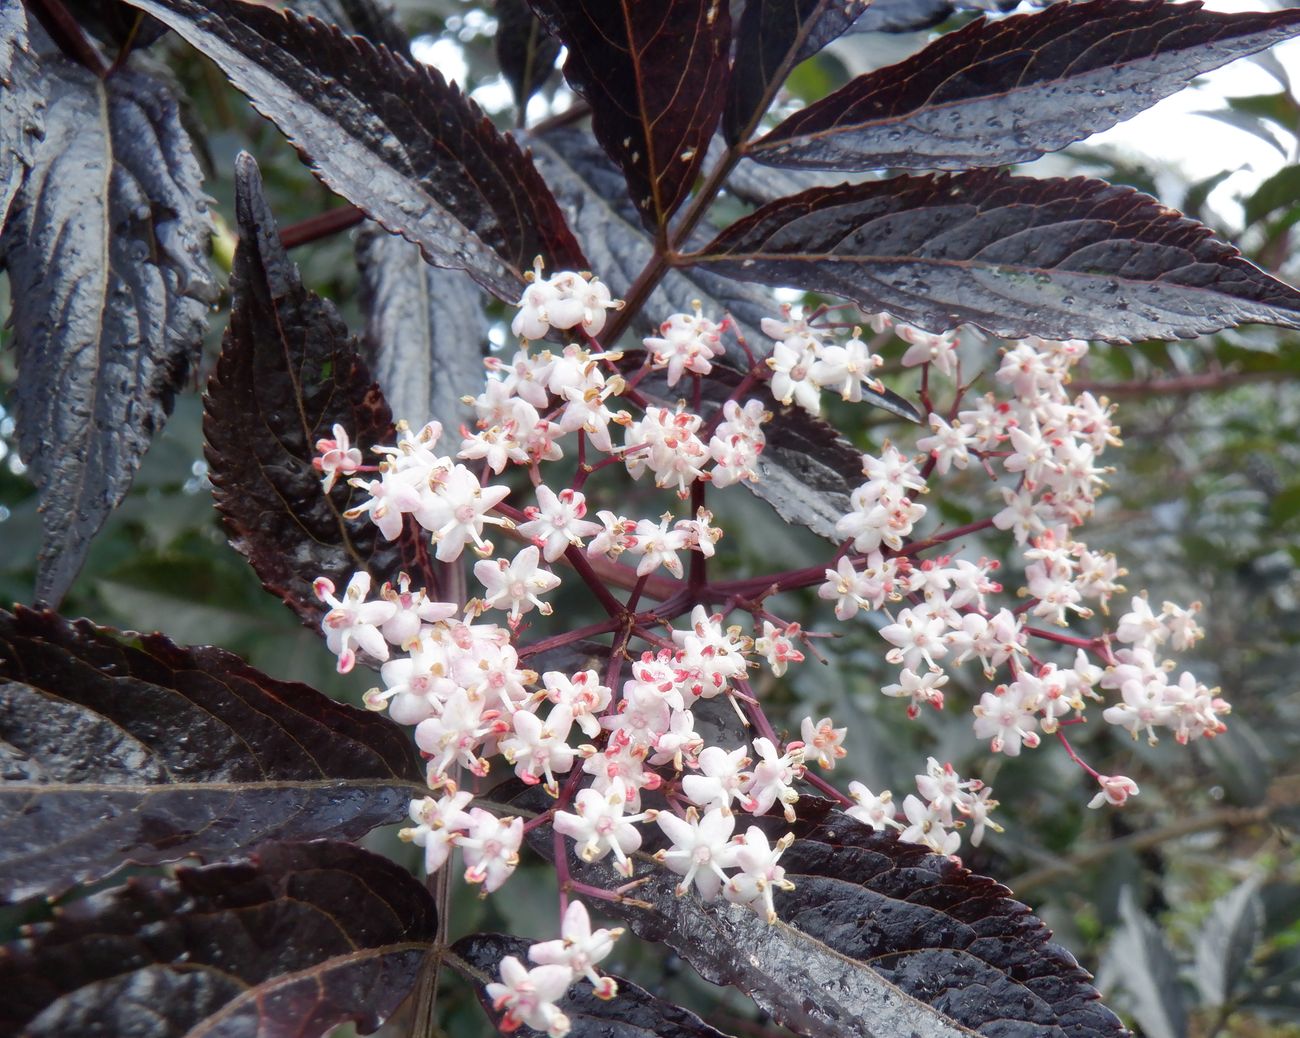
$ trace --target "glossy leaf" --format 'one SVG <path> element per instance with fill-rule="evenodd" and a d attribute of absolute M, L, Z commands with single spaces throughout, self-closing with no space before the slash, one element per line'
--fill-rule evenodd
<path fill-rule="evenodd" d="M 768 109 L 776 93 L 797 64 L 815 54 L 847 30 L 869 5 L 862 0 L 750 0 L 745 5 L 736 32 L 736 45 L 723 126 L 729 144 L 747 139 L 757 122 Z"/>
<path fill-rule="evenodd" d="M 248 860 L 178 870 L 175 878 L 144 878 L 64 907 L 53 922 L 37 924 L 0 954 L 0 980 L 7 994 L 0 1016 L 0 1032 L 42 1038 L 97 1035 L 130 1035 L 134 1038 L 239 1038 L 250 1035 L 316 1038 L 351 1020 L 366 1034 L 375 1029 L 407 996 L 434 943 L 437 911 L 423 886 L 395 863 L 349 844 L 323 842 L 263 844 Z"/>
<path fill-rule="evenodd" d="M 540 89 L 553 70 L 561 49 L 560 45 L 546 30 L 528 5 L 527 0 L 497 0 L 494 8 L 498 23 L 495 41 L 495 52 L 499 66 L 512 87 L 517 107 L 523 112 L 533 94 Z"/>
<path fill-rule="evenodd" d="M 1136 191 L 1084 178 L 1038 180 L 988 171 L 949 176 L 905 177 L 810 191 L 769 204 L 729 228 L 687 260 L 726 276 L 835 294 L 935 332 L 969 322 L 1005 339 L 1035 334 L 1052 339 L 1080 338 L 1116 341 L 1193 336 L 1252 321 L 1300 328 L 1300 292 L 1264 273 L 1206 228 Z"/>
<path fill-rule="evenodd" d="M 724 104 L 731 29 L 729 4 L 715 0 L 529 0 L 554 36 L 569 49 L 563 71 L 572 88 L 592 105 L 592 132 L 622 171 L 643 224 L 652 231 L 662 228 L 692 189 Z"/>
<path fill-rule="evenodd" d="M 435 69 L 408 61 L 329 25 L 240 0 L 130 0 L 165 23 L 220 66 L 232 83 L 284 132 L 319 178 L 384 226 L 418 244 L 432 264 L 463 269 L 501 298 L 518 299 L 523 273 L 540 253 L 553 266 L 579 270 L 587 266 L 551 194 L 524 153 Z"/>
<path fill-rule="evenodd" d="M 433 267 L 423 260 L 417 247 L 372 225 L 360 234 L 357 244 L 363 310 L 366 315 L 367 352 L 375 375 L 394 414 L 417 429 L 431 419 L 438 419 L 450 433 L 473 419 L 473 410 L 462 402 L 462 397 L 481 394 L 486 376 L 484 363 L 488 342 L 488 321 L 483 296 L 462 272 Z"/>
<path fill-rule="evenodd" d="M 308 623 L 318 624 L 325 611 L 311 588 L 317 576 L 327 576 L 341 592 L 356 570 L 369 570 L 377 586 L 407 568 L 419 587 L 426 577 L 424 546 L 412 536 L 388 543 L 371 522 L 345 520 L 342 513 L 363 497 L 341 479 L 328 494 L 312 464 L 318 439 L 333 437 L 332 427 L 339 423 L 362 450 L 395 440 L 391 413 L 334 306 L 303 287 L 296 268 L 283 249 L 252 158 L 243 154 L 236 162 L 236 215 L 241 237 L 231 276 L 232 305 L 230 323 L 205 400 L 204 432 L 214 498 L 234 545 L 249 561 L 267 589 L 280 597 Z"/>
<path fill-rule="evenodd" d="M 1240 884 L 1226 895 L 1216 900 L 1197 938 L 1195 976 L 1203 1004 L 1207 1006 L 1225 1006 L 1236 996 L 1264 930 L 1264 906 L 1259 893 L 1259 880 L 1251 879 Z"/>
<path fill-rule="evenodd" d="M 570 1020 L 569 1038 L 726 1038 L 723 1034 L 685 1008 L 655 996 L 624 978 L 616 977 L 619 992 L 613 1000 L 596 998 L 590 981 L 584 978 L 577 981 L 557 1004 Z M 500 959 L 512 955 L 528 966 L 527 951 L 531 942 L 517 937 L 493 933 L 478 933 L 461 938 L 451 949 L 458 959 L 449 959 L 449 964 L 463 971 L 474 984 L 479 999 L 495 1026 L 501 1027 L 501 1014 L 495 1010 L 486 995 L 485 984 L 498 980 Z M 522 1037 L 540 1034 L 525 1026 L 517 1031 Z"/>
<path fill-rule="evenodd" d="M 94 535 L 124 496 L 154 433 L 163 425 L 192 362 L 196 361 L 215 288 L 206 259 L 210 225 L 200 173 L 170 89 L 159 80 L 123 68 L 107 81 L 52 53 L 41 58 L 38 69 L 15 67 L 15 75 L 34 74 L 35 88 L 45 101 L 44 133 L 0 241 L 12 287 L 14 339 L 20 374 L 15 393 L 19 447 L 41 494 L 43 546 L 38 565 L 37 596 L 57 604 L 74 580 Z"/>
<path fill-rule="evenodd" d="M 12 202 L 33 162 L 33 154 L 43 130 L 44 99 L 40 90 L 40 79 L 35 58 L 29 48 L 25 10 L 21 0 L 0 0 L 0 229 L 4 226 Z"/>
<path fill-rule="evenodd" d="M 97 880 L 127 863 L 157 864 L 197 854 L 209 858 L 237 853 L 267 839 L 358 838 L 375 827 L 401 818 L 423 784 L 422 767 L 407 734 L 383 717 L 337 703 L 306 685 L 273 680 L 220 648 L 178 647 L 160 634 L 129 641 L 92 625 L 21 609 L 15 615 L 0 611 L 0 758 L 4 763 L 0 789 L 4 838 L 0 845 L 0 901 L 61 893 L 77 882 Z"/>
<path fill-rule="evenodd" d="M 1093 0 L 1083 3 L 1055 4 L 1043 11 L 992 21 L 981 19 L 945 35 L 906 61 L 859 77 L 841 89 L 799 111 L 746 150 L 753 159 L 774 164 L 823 169 L 899 168 L 956 170 L 1027 161 L 1108 128 L 1182 89 L 1197 75 L 1300 33 L 1300 11 L 1229 14 L 1202 10 L 1198 2 L 1170 4 L 1160 0 Z"/>
<path fill-rule="evenodd" d="M 892 833 L 878 833 L 806 796 L 801 803 L 813 817 L 794 826 L 798 838 L 780 860 L 796 890 L 775 896 L 778 923 L 770 926 L 747 909 L 672 893 L 679 877 L 640 861 L 635 897 L 652 908 L 603 901 L 602 908 L 627 920 L 638 936 L 668 944 L 709 981 L 739 987 L 776 1019 L 797 1033 L 864 1038 L 891 1035 L 952 1038 L 973 1033 L 1006 1038 L 1120 1038 L 1126 1034 L 1118 1019 L 1100 1003 L 1087 975 L 1064 949 L 1050 943 L 1050 932 L 1002 886 L 915 845 L 899 843 Z M 625 881 L 602 863 L 587 865 L 571 855 L 570 866 L 578 880 L 611 888 Z M 548 854 L 549 836 L 540 826 L 533 837 L 535 849 Z M 763 820 L 773 837 L 788 829 L 778 818 Z"/>

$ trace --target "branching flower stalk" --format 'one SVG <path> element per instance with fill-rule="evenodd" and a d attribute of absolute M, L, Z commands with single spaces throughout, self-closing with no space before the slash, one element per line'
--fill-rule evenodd
<path fill-rule="evenodd" d="M 431 795 L 413 802 L 403 838 L 424 848 L 427 871 L 442 869 L 458 848 L 468 882 L 495 892 L 515 871 L 526 834 L 550 827 L 561 890 L 561 938 L 530 948 L 531 966 L 507 956 L 488 992 L 508 1029 L 525 1024 L 559 1037 L 571 1026 L 555 1001 L 584 974 L 602 999 L 616 996 L 616 984 L 594 971 L 622 931 L 592 929 L 583 898 L 618 900 L 634 893 L 645 835 L 656 834 L 653 861 L 679 876 L 677 892 L 724 899 L 774 922 L 776 893 L 791 887 L 779 862 L 793 834 L 775 840 L 743 819 L 779 813 L 792 823 L 800 795 L 809 788 L 836 798 L 854 818 L 947 856 L 997 830 L 991 787 L 931 757 L 902 801 L 853 781 L 842 791 L 828 780 L 852 735 L 829 718 L 807 718 L 789 735 L 767 713 L 748 675 L 766 668 L 776 679 L 804 661 L 814 636 L 765 607 L 773 594 L 815 586 L 841 623 L 875 622 L 898 678 L 880 691 L 903 702 L 909 718 L 948 708 L 944 688 L 956 672 L 976 666 L 986 688 L 972 709 L 974 731 L 994 752 L 1014 757 L 1051 735 L 1100 788 L 1090 806 L 1121 805 L 1139 790 L 1131 778 L 1100 774 L 1078 755 L 1063 732 L 1100 704 L 1103 721 L 1154 741 L 1162 728 L 1183 743 L 1220 734 L 1229 704 L 1185 671 L 1174 682 L 1165 650 L 1186 651 L 1202 634 L 1196 611 L 1137 595 L 1113 626 L 1098 627 L 1125 575 L 1114 556 L 1089 549 L 1075 532 L 1091 515 L 1106 472 L 1099 457 L 1120 442 L 1108 400 L 1066 390 L 1071 370 L 1088 351 L 1086 342 L 1027 339 L 1007 344 L 990 390 L 972 400 L 961 380 L 956 334 L 934 335 L 874 314 L 876 340 L 788 309 L 761 324 L 771 342 L 723 404 L 704 414 L 700 386 L 723 356 L 731 322 L 695 312 L 668 316 L 637 358 L 598 346 L 607 313 L 622 308 L 598 279 L 566 270 L 546 277 L 539 260 L 513 325 L 521 346 L 508 364 L 496 358 L 459 443 L 436 422 L 373 448 L 381 461 L 368 467 L 342 427 L 317 447 L 326 490 L 344 478 L 370 495 L 348 517 L 373 522 L 389 541 L 418 526 L 440 563 L 457 567 L 470 549 L 481 594 L 463 606 L 431 600 L 432 574 L 407 576 L 373 594 L 368 575 L 358 572 L 340 599 L 328 580 L 317 581 L 328 644 L 345 673 L 362 657 L 380 669 L 365 703 L 410 726 L 425 758 Z M 711 563 L 720 537 L 707 497 L 730 484 L 759 482 L 766 424 L 781 405 L 819 413 L 825 391 L 855 403 L 884 391 L 875 345 L 889 329 L 908 344 L 901 365 L 919 368 L 927 422 L 921 436 L 862 455 L 863 480 L 835 527 L 841 543 L 821 567 L 722 577 Z M 932 483 L 955 469 L 988 472 L 995 502 L 989 515 L 954 529 L 927 526 Z M 503 765 L 553 798 L 553 807 L 526 822 L 471 803 Z M 529 641 L 529 615 L 550 615 L 552 592 L 577 580 L 608 618 Z M 615 466 L 666 491 L 662 514 L 631 516 L 600 507 L 600 476 Z M 693 711 L 719 697 L 729 701 L 745 739 L 733 745 L 706 742 Z M 550 653 L 603 636 L 612 638 L 604 668 L 533 670 Z M 964 555 L 963 540 L 989 531 L 1006 537 L 1009 564 L 1024 575 L 1014 604 L 1004 592 L 1002 560 Z M 567 865 L 569 847 L 586 863 L 611 857 L 629 885 L 610 891 L 578 882 Z M 683 399 L 668 407 L 630 388 L 657 374 Z M 567 486 L 553 482 L 554 464 L 576 447 L 580 466 Z M 928 404 L 941 379 L 954 384 L 953 407 L 942 417 Z M 531 496 L 494 481 L 511 467 L 527 470 Z M 536 342 L 557 332 L 568 334 L 563 347 Z"/>

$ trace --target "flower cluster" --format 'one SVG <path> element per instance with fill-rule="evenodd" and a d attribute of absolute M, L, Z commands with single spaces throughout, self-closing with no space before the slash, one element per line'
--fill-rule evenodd
<path fill-rule="evenodd" d="M 958 852 L 962 829 L 977 846 L 994 823 L 992 789 L 932 757 L 902 802 L 853 782 L 841 793 L 822 776 L 846 756 L 846 728 L 808 716 L 787 733 L 766 714 L 759 690 L 805 660 L 815 635 L 767 610 L 771 593 L 813 587 L 841 622 L 865 619 L 877 631 L 898 678 L 880 691 L 905 702 L 908 717 L 946 708 L 961 667 L 974 662 L 973 731 L 997 753 L 1015 756 L 1053 736 L 1100 788 L 1091 805 L 1121 805 L 1138 790 L 1130 777 L 1096 773 L 1071 748 L 1065 732 L 1099 702 L 1104 720 L 1136 735 L 1169 728 L 1180 742 L 1218 734 L 1228 704 L 1185 672 L 1175 683 L 1163 650 L 1185 651 L 1201 636 L 1196 611 L 1166 603 L 1158 614 L 1139 595 L 1113 629 L 1084 638 L 1065 628 L 1106 613 L 1125 573 L 1111 555 L 1090 550 L 1077 534 L 1103 486 L 1102 452 L 1119 442 L 1108 402 L 1066 389 L 1087 344 L 1029 339 L 1007 345 L 992 390 L 973 400 L 959 385 L 945 414 L 932 412 L 915 443 L 888 442 L 861 457 L 862 477 L 834 528 L 841 543 L 827 566 L 719 581 L 708 576 L 723 532 L 704 503 L 706 489 L 760 480 L 770 407 L 794 403 L 814 413 L 828 388 L 850 401 L 885 391 L 875 374 L 883 362 L 854 328 L 849 338 L 789 308 L 761 326 L 776 344 L 729 383 L 736 389 L 719 404 L 701 407 L 701 381 L 726 362 L 729 319 L 707 317 L 697 303 L 692 314 L 671 314 L 636 354 L 604 349 L 589 339 L 492 359 L 484 391 L 471 399 L 476 421 L 454 442 L 436 422 L 373 447 L 378 463 L 368 466 L 340 427 L 318 444 L 318 467 L 327 493 L 345 478 L 361 500 L 345 514 L 372 522 L 386 539 L 424 535 L 445 572 L 463 573 L 466 548 L 480 592 L 445 601 L 404 574 L 375 591 L 368 573 L 355 574 L 340 598 L 329 578 L 317 580 L 327 642 L 345 672 L 361 661 L 379 668 L 365 704 L 413 727 L 433 794 L 412 803 L 404 839 L 424 849 L 426 870 L 443 869 L 458 851 L 467 882 L 494 892 L 514 873 L 527 832 L 547 824 L 587 863 L 606 862 L 628 885 L 611 890 L 579 883 L 558 856 L 565 893 L 619 900 L 657 865 L 677 876 L 676 892 L 725 901 L 770 922 L 789 883 L 781 863 L 801 796 L 811 787 L 836 797 L 850 816 L 942 855 Z M 579 976 L 610 998 L 615 984 L 594 972 L 620 931 L 592 930 L 585 906 L 566 900 L 561 939 L 531 947 L 531 966 L 507 957 L 489 993 L 506 1024 L 562 1035 L 570 1026 L 557 1000 Z M 597 336 L 615 302 L 598 279 L 567 271 L 544 278 L 539 263 L 519 304 L 513 331 L 525 341 L 564 331 Z M 991 476 L 995 501 L 988 517 L 954 531 L 935 525 L 923 499 L 936 476 L 968 469 Z M 923 404 L 931 371 L 957 378 L 957 336 L 927 334 L 878 315 L 866 322 L 882 339 L 890 329 L 908 344 L 903 366 L 924 366 Z M 601 470 L 637 479 L 648 473 L 670 502 L 663 514 L 645 515 L 596 489 L 589 482 Z M 578 585 L 588 589 L 608 619 L 539 636 L 529 629 Z M 487 781 L 505 768 L 550 799 L 527 819 Z M 1012 545 L 1007 560 L 963 556 L 962 538 L 986 532 Z M 645 395 L 657 371 L 670 389 L 688 380 L 696 405 Z M 549 654 L 611 639 L 583 662 L 545 667 Z M 489 526 L 517 544 L 504 552 L 484 536 Z M 550 476 L 567 455 L 577 455 L 562 483 Z"/>

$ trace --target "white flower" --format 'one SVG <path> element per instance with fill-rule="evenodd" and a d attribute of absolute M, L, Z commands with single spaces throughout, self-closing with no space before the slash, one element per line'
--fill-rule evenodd
<path fill-rule="evenodd" d="M 1139 795 L 1139 788 L 1136 782 L 1132 779 L 1122 775 L 1098 775 L 1097 779 L 1101 789 L 1089 802 L 1088 807 L 1095 809 L 1101 807 L 1104 802 L 1117 807 L 1124 806 L 1129 796 Z"/>
<path fill-rule="evenodd" d="M 735 816 L 718 808 L 710 809 L 701 820 L 693 807 L 684 819 L 669 812 L 660 812 L 655 820 L 673 845 L 671 849 L 657 852 L 655 858 L 684 879 L 676 886 L 676 893 L 680 896 L 685 894 L 693 882 L 700 895 L 706 899 L 715 899 L 728 877 L 722 870 L 734 866 L 737 848 L 729 842 L 735 825 Z"/>
<path fill-rule="evenodd" d="M 526 783 L 535 785 L 545 779 L 544 788 L 553 796 L 559 795 L 555 774 L 568 772 L 572 767 L 576 751 L 566 742 L 574 719 L 568 706 L 561 705 L 553 708 L 545 721 L 527 710 L 516 711 L 512 719 L 513 732 L 499 737 L 498 749 L 508 762 L 515 765 L 516 775 Z"/>
<path fill-rule="evenodd" d="M 644 344 L 650 355 L 654 369 L 667 369 L 667 386 L 674 387 L 686 371 L 705 376 L 712 370 L 711 359 L 721 352 L 720 338 L 721 328 L 718 324 L 702 316 L 701 303 L 694 301 L 695 314 L 675 313 L 660 325 L 660 337 L 645 337 Z"/>
<path fill-rule="evenodd" d="M 467 866 L 464 879 L 469 883 L 482 884 L 484 894 L 492 892 L 499 888 L 517 867 L 519 859 L 518 851 L 523 837 L 523 820 L 519 818 L 500 819 L 485 810 L 476 807 L 470 812 L 467 830 L 458 843 Z"/>
<path fill-rule="evenodd" d="M 888 826 L 900 831 L 904 826 L 895 819 L 895 811 L 890 790 L 884 790 L 878 796 L 860 782 L 853 781 L 849 783 L 849 794 L 856 803 L 845 810 L 846 814 L 881 831 Z"/>
<path fill-rule="evenodd" d="M 505 956 L 500 963 L 501 982 L 490 982 L 484 987 L 495 1011 L 504 1013 L 500 1026 L 508 1032 L 524 1025 L 544 1033 L 554 1038 L 563 1038 L 570 1030 L 570 1020 L 554 1003 L 565 994 L 572 980 L 572 971 L 565 965 L 541 965 L 529 970 L 514 956 Z"/>
<path fill-rule="evenodd" d="M 342 601 L 336 598 L 334 584 L 326 577 L 318 577 L 312 584 L 317 597 L 332 607 L 321 621 L 328 648 L 338 656 L 337 671 L 343 674 L 351 671 L 356 661 L 354 644 L 379 661 L 387 660 L 389 655 L 388 643 L 379 628 L 395 616 L 397 608 L 391 601 L 365 602 L 371 586 L 371 576 L 361 570 L 351 577 Z"/>
<path fill-rule="evenodd" d="M 590 537 L 602 531 L 601 524 L 584 520 L 586 506 L 584 494 L 571 489 L 564 489 L 558 495 L 543 483 L 537 487 L 538 506 L 524 509 L 529 521 L 519 525 L 518 531 L 537 545 L 548 563 L 558 560 L 570 545 L 581 548 L 583 537 Z"/>
<path fill-rule="evenodd" d="M 542 677 L 549 701 L 568 708 L 574 720 L 588 738 L 595 738 L 601 730 L 598 714 L 608 706 L 612 696 L 612 690 L 601 683 L 597 672 L 589 669 L 575 673 L 571 679 L 566 673 L 555 671 L 545 672 Z"/>
<path fill-rule="evenodd" d="M 509 495 L 509 488 L 504 486 L 483 487 L 476 476 L 468 468 L 458 464 L 447 473 L 438 486 L 430 504 L 416 515 L 417 521 L 431 533 L 436 546 L 436 558 L 442 562 L 450 562 L 460 557 L 467 542 L 472 542 L 480 554 L 485 556 L 491 553 L 493 545 L 482 538 L 484 524 L 508 525 L 508 519 L 487 514 Z"/>
<path fill-rule="evenodd" d="M 896 647 L 885 654 L 888 661 L 914 671 L 924 662 L 932 669 L 940 669 L 935 659 L 947 656 L 948 648 L 944 638 L 948 626 L 942 618 L 919 607 L 902 609 L 899 613 L 895 622 L 884 627 L 880 631 L 881 637 Z"/>
<path fill-rule="evenodd" d="M 881 690 L 882 694 L 898 698 L 908 697 L 912 700 L 907 709 L 908 717 L 914 719 L 919 715 L 921 706 L 927 704 L 941 710 L 944 704 L 944 695 L 941 688 L 949 681 L 949 677 L 941 671 L 935 670 L 920 672 L 905 668 L 899 673 L 900 683 L 884 686 Z"/>
<path fill-rule="evenodd" d="M 925 804 L 919 797 L 909 794 L 904 800 L 904 812 L 909 824 L 899 835 L 899 839 L 905 842 L 926 845 L 936 854 L 950 855 L 956 852 L 960 844 L 960 835 L 955 832 L 948 832 L 940 814 L 933 806 Z"/>
<path fill-rule="evenodd" d="M 617 995 L 617 983 L 611 978 L 598 976 L 593 966 L 609 955 L 616 940 L 624 932 L 622 928 L 592 930 L 588 911 L 582 902 L 573 900 L 564 914 L 561 926 L 561 939 L 535 944 L 529 949 L 528 956 L 534 963 L 567 967 L 576 976 L 584 976 L 592 983 L 596 997 L 607 1000 Z"/>
<path fill-rule="evenodd" d="M 739 870 L 728 880 L 723 889 L 724 896 L 729 902 L 744 905 L 769 924 L 776 923 L 777 917 L 773 903 L 773 889 L 794 890 L 794 884 L 785 878 L 785 869 L 777 863 L 781 854 L 794 841 L 794 835 L 790 832 L 771 847 L 765 833 L 756 826 L 751 826 L 744 835 L 735 838 L 735 864 Z"/>
<path fill-rule="evenodd" d="M 795 648 L 792 639 L 800 635 L 800 628 L 798 624 L 792 624 L 780 630 L 769 621 L 764 620 L 762 636 L 754 641 L 754 650 L 766 658 L 774 675 L 783 676 L 790 662 L 800 663 L 805 660 L 804 654 Z"/>
<path fill-rule="evenodd" d="M 800 797 L 792 784 L 804 774 L 802 749 L 793 745 L 780 755 L 770 739 L 764 737 L 753 740 L 752 744 L 758 755 L 758 760 L 745 786 L 747 798 L 743 805 L 750 812 L 757 815 L 766 813 L 775 803 L 781 802 L 787 822 L 795 822 L 796 816 L 793 806 Z"/>
<path fill-rule="evenodd" d="M 835 761 L 848 755 L 842 744 L 847 733 L 847 728 L 835 728 L 830 718 L 824 718 L 814 723 L 810 716 L 801 720 L 801 734 L 804 758 L 816 761 L 824 770 L 834 770 Z"/>
<path fill-rule="evenodd" d="M 471 819 L 464 809 L 473 798 L 469 791 L 459 792 L 453 783 L 447 783 L 441 798 L 426 797 L 411 802 L 409 812 L 411 820 L 417 823 L 416 827 L 399 830 L 399 839 L 425 848 L 425 868 L 428 875 L 436 872 L 446 861 L 460 833 L 469 827 Z"/>
<path fill-rule="evenodd" d="M 604 792 L 589 787 L 578 790 L 574 800 L 575 813 L 556 811 L 553 828 L 575 840 L 577 853 L 584 861 L 594 862 L 612 851 L 617 862 L 617 870 L 627 877 L 633 876 L 634 864 L 628 856 L 641 847 L 642 837 L 635 823 L 652 820 L 658 813 L 653 811 L 629 815 L 624 814 L 628 799 L 626 786 L 620 778 L 613 778 Z"/>
<path fill-rule="evenodd" d="M 332 426 L 333 439 L 325 438 L 319 439 L 316 444 L 316 450 L 320 456 L 313 458 L 313 467 L 324 474 L 322 481 L 324 491 L 328 494 L 340 476 L 351 476 L 361 467 L 363 460 L 361 450 L 350 446 L 346 430 L 342 425 L 336 424 Z"/>
<path fill-rule="evenodd" d="M 522 614 L 536 607 L 544 615 L 549 615 L 553 608 L 538 597 L 560 585 L 560 578 L 549 571 L 539 569 L 540 554 L 537 545 L 530 545 L 519 552 L 509 564 L 504 559 L 482 560 L 474 565 L 474 574 L 486 589 L 487 595 L 482 603 L 482 607 L 508 610 L 511 625 L 517 624 Z"/>
<path fill-rule="evenodd" d="M 1033 749 L 1041 743 L 1037 732 L 1038 720 L 1034 713 L 1038 707 L 1037 698 L 1026 683 L 1017 681 L 1009 685 L 1000 686 L 996 691 L 983 693 L 979 704 L 972 710 L 975 715 L 974 732 L 979 739 L 991 738 L 991 751 L 1017 757 L 1023 745 Z"/>
<path fill-rule="evenodd" d="M 681 779 L 683 792 L 696 805 L 706 810 L 714 808 L 728 811 L 732 800 L 743 800 L 744 769 L 750 762 L 743 746 L 729 752 L 717 746 L 708 746 L 699 753 L 696 765 L 701 774 L 687 774 Z"/>

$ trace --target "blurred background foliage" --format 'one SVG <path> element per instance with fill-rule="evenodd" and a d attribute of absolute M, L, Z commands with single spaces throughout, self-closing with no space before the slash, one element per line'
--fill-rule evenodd
<path fill-rule="evenodd" d="M 1094 348 L 1075 383 L 1118 401 L 1125 446 L 1109 454 L 1111 488 L 1084 537 L 1120 555 L 1130 588 L 1149 588 L 1153 600 L 1202 601 L 1208 636 L 1186 664 L 1234 704 L 1228 735 L 1185 748 L 1168 739 L 1152 748 L 1096 721 L 1074 737 L 1080 751 L 1100 772 L 1129 774 L 1143 791 L 1124 811 L 1088 811 L 1089 782 L 1052 741 L 1018 759 L 992 758 L 972 734 L 968 709 L 983 689 L 972 681 L 951 691 L 948 711 L 909 722 L 900 703 L 878 693 L 894 677 L 870 624 L 840 626 L 815 596 L 789 597 L 771 608 L 811 629 L 843 632 L 824 646 L 825 664 L 811 661 L 762 690 L 792 731 L 807 714 L 850 725 L 850 755 L 835 776 L 905 793 L 929 754 L 994 784 L 1006 830 L 966 856 L 970 866 L 1006 881 L 1095 973 L 1111 1002 L 1147 1037 L 1300 1035 L 1300 860 L 1294 842 L 1300 811 L 1300 338 L 1294 333 L 1253 326 L 1190 342 Z M 340 679 L 315 635 L 261 589 L 249 566 L 228 546 L 212 508 L 203 456 L 199 392 L 220 346 L 225 300 L 214 311 L 203 365 L 146 460 L 130 496 L 99 537 L 63 612 L 120 628 L 162 631 L 180 642 L 219 644 L 267 671 L 357 701 L 364 679 Z M 1036 174 L 1098 176 L 1155 193 L 1234 240 L 1258 263 L 1296 282 L 1300 269 L 1293 243 L 1300 218 L 1300 102 L 1282 60 L 1253 59 L 1272 89 L 1206 102 L 1204 145 L 1224 168 L 1198 181 L 1178 161 L 1119 144 L 1088 142 L 1035 164 Z M 340 205 L 209 62 L 165 37 L 138 59 L 167 65 L 179 84 L 219 214 L 231 214 L 233 159 L 241 148 L 255 154 L 282 227 Z M 497 10 L 456 0 L 400 0 L 395 15 L 415 41 L 414 53 L 458 79 L 503 126 L 523 121 L 493 57 Z M 39 529 L 32 487 L 11 447 L 12 421 L 0 412 L 0 601 L 30 602 Z M 727 535 L 723 563 L 758 572 L 776 553 L 791 566 L 815 565 L 829 557 L 825 543 L 784 525 L 753 496 L 733 491 L 712 496 Z M 971 15 L 961 15 L 925 32 L 849 36 L 794 72 L 785 103 L 796 107 L 866 70 L 897 60 Z M 556 927 L 552 877 L 539 867 L 524 869 L 507 898 L 458 898 L 453 933 L 475 927 L 548 937 Z M 718 994 L 658 952 L 624 941 L 616 969 L 704 1009 L 717 1026 L 740 1033 L 778 1033 L 751 1020 L 744 997 Z M 352 235 L 347 232 L 294 251 L 308 285 L 340 305 L 353 330 L 362 330 Z M 989 513 L 985 481 L 938 481 L 929 503 L 951 524 Z M 834 419 L 861 447 L 912 434 L 881 411 L 835 409 Z M 1282 158 L 1267 177 L 1238 177 L 1232 141 L 1263 141 Z M 470 997 L 450 991 L 441 1022 L 449 1034 L 478 1034 L 487 1025 Z M 529 125 L 567 107 L 573 100 L 554 75 L 528 106 Z M 967 376 L 995 365 L 996 345 L 969 334 L 961 349 Z M 302 0 L 292 6 L 338 20 L 334 0 Z M 0 405 L 13 375 L 13 352 L 0 349 Z M 970 540 L 967 554 L 1001 555 L 1003 542 Z M 223 225 L 213 262 L 227 268 L 232 242 Z M 374 842 L 395 856 L 409 853 L 386 832 Z M 898 375 L 894 388 L 914 391 L 917 374 Z M 8 311 L 8 283 L 0 278 L 0 310 Z"/>

